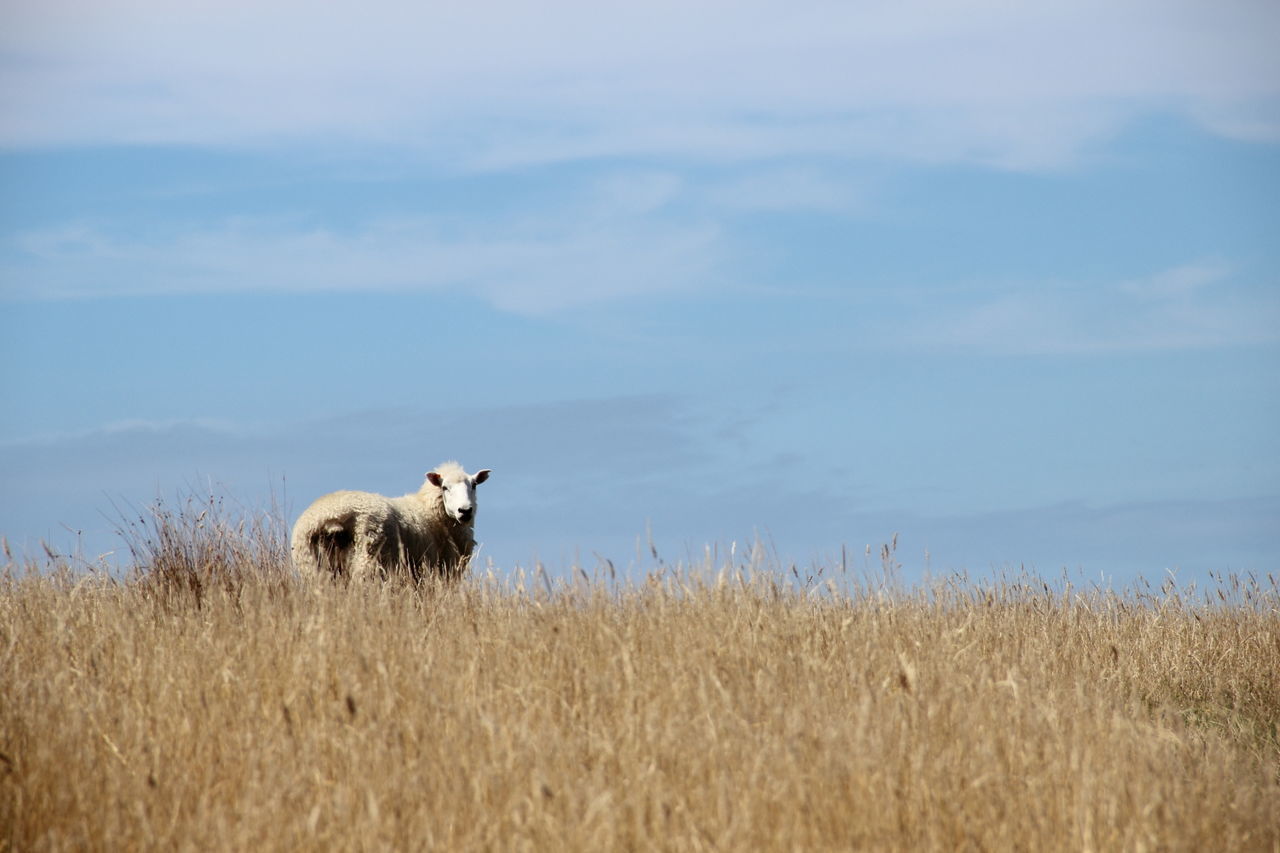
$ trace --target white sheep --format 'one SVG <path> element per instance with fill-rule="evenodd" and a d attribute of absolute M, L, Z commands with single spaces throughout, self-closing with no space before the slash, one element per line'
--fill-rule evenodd
<path fill-rule="evenodd" d="M 488 468 L 470 476 L 457 462 L 445 462 L 426 474 L 424 483 L 418 492 L 395 498 L 361 491 L 338 491 L 319 498 L 300 515 L 292 530 L 291 549 L 294 564 L 303 577 L 310 580 L 328 576 L 348 576 L 353 579 L 379 578 L 403 569 L 416 581 L 431 570 L 448 579 L 460 576 L 466 569 L 474 547 L 475 487 L 489 478 Z"/>

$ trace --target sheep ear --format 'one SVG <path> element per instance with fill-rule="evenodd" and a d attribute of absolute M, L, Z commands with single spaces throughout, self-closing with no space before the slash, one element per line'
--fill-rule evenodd
<path fill-rule="evenodd" d="M 474 480 L 477 485 L 486 481 L 491 473 L 491 469 L 482 469 L 474 475 Z"/>
<path fill-rule="evenodd" d="M 442 487 L 443 481 L 441 475 L 434 471 L 426 473 L 427 480 L 433 485 L 437 487 Z"/>

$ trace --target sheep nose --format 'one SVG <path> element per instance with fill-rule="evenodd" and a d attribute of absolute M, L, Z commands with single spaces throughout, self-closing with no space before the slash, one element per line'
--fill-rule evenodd
<path fill-rule="evenodd" d="M 474 508 L 470 507 L 459 508 L 459 517 L 461 521 L 469 521 L 474 512 Z"/>

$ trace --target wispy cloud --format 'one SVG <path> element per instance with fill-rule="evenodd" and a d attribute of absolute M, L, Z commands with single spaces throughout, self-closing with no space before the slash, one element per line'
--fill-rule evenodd
<path fill-rule="evenodd" d="M 1144 278 L 1103 285 L 1072 285 L 1060 282 L 1024 283 L 990 294 L 970 293 L 970 304 L 957 304 L 952 297 L 947 304 L 923 308 L 915 330 L 905 341 L 911 347 L 963 349 L 1012 354 L 1087 354 L 1131 351 L 1188 349 L 1280 343 L 1280 297 L 1274 287 L 1252 285 L 1230 266 L 1217 262 L 1198 262 L 1163 270 Z"/>
<path fill-rule="evenodd" d="M 1135 2 L 969 3 L 963 9 L 931 0 L 902 3 L 648 3 L 626 8 L 564 0 L 547 4 L 424 5 L 401 2 L 331 4 L 323 16 L 301 3 L 181 5 L 148 0 L 110 0 L 87 7 L 62 0 L 21 0 L 7 8 L 0 93 L 4 145 L 118 143 L 266 144 L 314 139 L 370 141 L 410 147 L 462 167 L 487 168 L 637 154 L 703 158 L 765 158 L 811 153 L 975 161 L 1022 168 L 1061 164 L 1137 109 L 1182 111 L 1219 132 L 1276 139 L 1280 65 L 1274 46 L 1280 8 L 1268 3 Z"/>
<path fill-rule="evenodd" d="M 810 211 L 822 213 L 855 212 L 866 206 L 866 191 L 851 182 L 810 166 L 758 168 L 746 174 L 715 182 L 703 190 L 708 203 L 731 212 L 797 212 Z"/>
<path fill-rule="evenodd" d="M 57 299 L 105 296 L 244 291 L 385 291 L 451 288 L 469 290 L 503 310 L 528 314 L 550 313 L 643 294 L 648 296 L 702 286 L 712 277 L 721 245 L 720 229 L 711 221 L 652 215 L 679 186 L 662 176 L 643 176 L 636 180 L 616 180 L 566 207 L 537 214 L 530 210 L 504 219 L 463 223 L 425 216 L 375 219 L 345 230 L 306 223 L 290 217 L 261 218 L 237 217 L 209 225 L 172 226 L 170 233 L 146 235 L 120 233 L 100 223 L 75 223 L 20 232 L 8 238 L 0 268 L 5 299 Z"/>
<path fill-rule="evenodd" d="M 198 433 L 228 437 L 244 436 L 248 433 L 245 427 L 224 419 L 201 418 L 193 419 L 175 419 L 160 420 L 129 419 L 111 422 L 90 428 L 71 431 L 44 433 L 0 439 L 0 449 L 21 453 L 25 450 L 104 442 L 121 436 L 130 441 L 144 440 L 148 437 L 162 436 L 176 432 Z"/>

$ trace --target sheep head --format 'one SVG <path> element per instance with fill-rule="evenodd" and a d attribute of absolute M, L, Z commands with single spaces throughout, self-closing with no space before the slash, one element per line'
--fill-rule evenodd
<path fill-rule="evenodd" d="M 490 473 L 490 469 L 484 469 L 473 475 L 468 473 L 455 463 L 440 466 L 426 475 L 427 481 L 440 490 L 442 503 L 447 516 L 461 524 L 468 524 L 474 521 L 476 509 L 476 486 L 486 480 Z"/>

